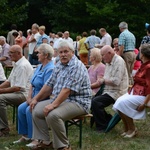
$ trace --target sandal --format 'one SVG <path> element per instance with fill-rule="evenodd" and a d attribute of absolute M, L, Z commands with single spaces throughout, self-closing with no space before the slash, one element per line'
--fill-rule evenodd
<path fill-rule="evenodd" d="M 51 149 L 49 148 L 53 149 L 53 145 L 51 141 L 48 145 L 43 143 L 43 141 L 34 141 L 32 142 L 31 143 L 26 145 L 28 147 L 32 149 L 33 150 L 35 150 L 48 149 L 46 148 Z"/>
<path fill-rule="evenodd" d="M 31 141 L 31 139 L 24 136 L 23 136 L 18 140 L 13 142 L 13 144 L 19 144 L 17 143 L 27 142 Z"/>
<path fill-rule="evenodd" d="M 37 140 L 33 140 L 35 141 L 30 142 L 32 143 L 26 144 L 27 147 L 32 148 L 37 147 L 37 145 L 41 142 Z"/>

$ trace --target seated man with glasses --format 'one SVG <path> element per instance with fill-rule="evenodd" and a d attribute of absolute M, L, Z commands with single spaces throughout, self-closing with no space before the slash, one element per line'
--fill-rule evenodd
<path fill-rule="evenodd" d="M 112 117 L 112 116 L 105 111 L 105 108 L 110 105 L 114 103 L 116 99 L 120 97 L 122 95 L 127 92 L 128 86 L 128 78 L 126 66 L 124 61 L 119 55 L 115 54 L 114 50 L 108 45 L 105 45 L 101 50 L 102 59 L 106 65 L 105 66 L 105 70 L 103 78 L 99 78 L 94 84 L 96 85 L 91 85 L 95 87 L 95 88 L 99 86 L 99 87 L 103 84 L 105 84 L 104 90 L 102 94 L 102 95 L 97 96 L 92 99 L 92 111 L 94 120 L 96 125 L 96 129 L 98 133 L 100 133 L 104 132 L 107 127 L 108 124 Z"/>
<path fill-rule="evenodd" d="M 26 101 L 27 94 L 29 89 L 30 81 L 30 77 L 31 77 L 33 72 L 33 68 L 32 67 L 28 61 L 22 54 L 22 48 L 18 45 L 14 45 L 10 48 L 9 53 L 9 55 L 11 59 L 11 60 L 15 62 L 12 70 L 9 77 L 5 82 L 0 85 L 0 111 L 1 109 L 0 116 L 0 137 L 7 136 L 9 133 L 9 129 L 7 117 L 7 113 L 6 109 L 7 105 L 12 105 L 17 106 L 21 104 L 22 102 Z"/>

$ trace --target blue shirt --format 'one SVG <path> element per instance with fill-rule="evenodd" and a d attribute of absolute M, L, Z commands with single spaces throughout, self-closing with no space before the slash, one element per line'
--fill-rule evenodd
<path fill-rule="evenodd" d="M 32 75 L 31 84 L 33 89 L 32 96 L 33 97 L 38 94 L 41 89 L 42 88 L 44 84 L 48 79 L 51 75 L 54 68 L 54 64 L 53 61 L 51 61 L 43 67 L 43 66 L 44 65 L 40 64 L 35 71 L 33 77 Z"/>
<path fill-rule="evenodd" d="M 95 44 L 100 44 L 100 38 L 94 35 L 90 35 L 92 36 L 87 37 L 84 43 L 87 43 L 89 47 L 89 49 L 91 49 L 95 47 Z"/>
<path fill-rule="evenodd" d="M 55 100 L 63 88 L 67 88 L 71 89 L 71 93 L 67 99 L 66 100 L 66 101 L 71 102 L 75 102 L 79 105 L 83 107 L 86 112 L 89 112 L 91 104 L 92 92 L 90 86 L 90 81 L 87 70 L 83 63 L 82 62 L 78 60 L 78 58 L 74 55 L 68 63 L 67 65 L 64 65 L 59 61 L 56 65 L 53 72 L 51 77 L 48 80 L 46 84 L 47 85 L 53 88 L 53 90 L 52 95 L 54 96 L 52 100 L 53 101 Z"/>
<path fill-rule="evenodd" d="M 49 40 L 48 36 L 45 34 L 44 34 L 40 36 L 36 44 L 36 47 L 39 47 L 42 43 L 43 38 L 47 38 Z"/>
<path fill-rule="evenodd" d="M 135 48 L 135 42 L 136 40 L 134 35 L 127 29 L 125 29 L 119 36 L 119 38 L 118 45 L 121 46 L 123 45 L 124 47 L 124 51 L 134 50 Z"/>

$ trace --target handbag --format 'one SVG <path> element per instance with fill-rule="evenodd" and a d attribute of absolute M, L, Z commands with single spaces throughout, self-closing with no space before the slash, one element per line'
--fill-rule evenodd
<path fill-rule="evenodd" d="M 32 54 L 31 55 L 32 59 L 37 59 L 38 61 L 38 55 L 37 57 L 38 52 L 34 50 Z"/>

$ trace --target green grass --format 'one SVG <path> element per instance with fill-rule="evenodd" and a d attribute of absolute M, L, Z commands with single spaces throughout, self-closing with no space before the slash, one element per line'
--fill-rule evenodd
<path fill-rule="evenodd" d="M 120 133 L 122 133 L 123 125 L 122 121 L 121 121 L 116 125 L 114 129 L 107 133 L 100 134 L 94 131 L 95 127 L 94 126 L 91 130 L 90 126 L 89 119 L 86 120 L 83 125 L 83 129 L 82 146 L 82 150 L 150 150 L 150 116 L 147 115 L 147 119 L 143 120 L 135 121 L 135 123 L 138 129 L 138 135 L 135 137 L 131 139 L 125 139 L 120 136 Z M 14 124 L 12 124 L 12 109 L 10 106 L 8 109 L 8 113 L 11 132 L 9 137 L 1 137 L 0 140 L 0 150 L 28 150 L 24 143 L 19 145 L 13 145 L 12 142 L 20 138 L 20 136 L 18 135 Z M 68 135 L 72 149 L 75 150 L 80 150 L 79 145 L 79 131 L 77 127 L 73 126 L 72 126 L 70 127 L 69 128 L 69 135 Z M 109 106 L 108 111 L 109 111 L 113 114 L 114 113 Z"/>

